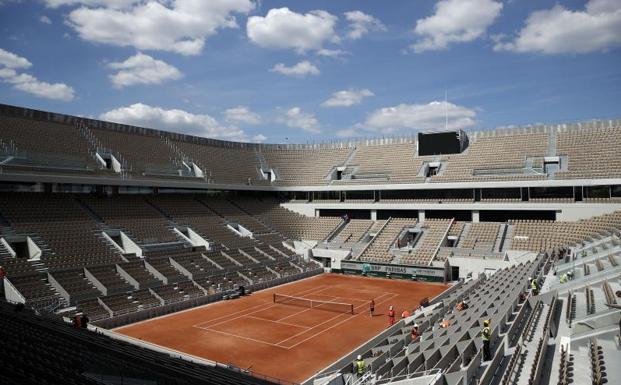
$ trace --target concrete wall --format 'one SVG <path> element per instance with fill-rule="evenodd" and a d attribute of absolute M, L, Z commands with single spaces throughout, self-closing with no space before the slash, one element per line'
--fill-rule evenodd
<path fill-rule="evenodd" d="M 448 259 L 450 266 L 459 266 L 459 278 L 465 278 L 470 272 L 474 278 L 481 273 L 489 274 L 497 270 L 512 266 L 517 264 L 534 260 L 538 254 L 536 253 L 528 251 L 509 251 L 507 254 L 509 260 L 494 259 L 490 258 L 486 259 L 474 258 L 469 258 L 449 257 Z"/>
<path fill-rule="evenodd" d="M 309 217 L 315 217 L 315 209 L 319 206 L 312 203 L 307 204 L 303 203 L 281 203 L 281 207 L 282 207 L 302 215 Z"/>
<path fill-rule="evenodd" d="M 621 210 L 621 204 L 575 204 L 573 205 L 568 205 L 559 212 L 557 212 L 557 221 L 574 221 L 610 213 Z"/>
<path fill-rule="evenodd" d="M 350 250 L 344 249 L 336 249 L 336 250 L 320 248 L 316 248 L 311 251 L 313 257 L 325 258 L 329 258 L 331 261 L 331 268 L 336 269 L 341 269 L 341 261 L 351 254 Z"/>
<path fill-rule="evenodd" d="M 103 237 L 112 245 L 118 250 L 122 253 L 125 253 L 125 251 L 122 246 L 115 242 L 106 232 L 102 232 Z"/>
<path fill-rule="evenodd" d="M 21 294 L 13 285 L 8 278 L 5 277 L 3 281 L 4 291 L 6 301 L 12 303 L 25 303 L 26 301 L 24 297 Z"/>
<path fill-rule="evenodd" d="M 29 256 L 29 261 L 36 261 L 40 260 L 42 253 L 42 251 L 30 237 L 26 237 L 27 241 Z"/>
<path fill-rule="evenodd" d="M 126 253 L 134 253 L 141 258 L 142 254 L 142 249 L 135 243 L 126 235 L 121 231 L 119 232 L 123 244 L 122 246 Z"/>
<path fill-rule="evenodd" d="M 467 258 L 449 257 L 448 259 L 450 266 L 459 266 L 459 278 L 465 278 L 470 272 L 474 278 L 481 273 L 489 273 L 512 265 L 512 263 L 508 261 L 491 259 Z"/>
<path fill-rule="evenodd" d="M 205 246 L 208 250 L 210 249 L 210 245 L 208 241 L 203 238 L 197 233 L 190 228 L 188 226 L 187 231 L 192 244 L 196 246 Z"/>
<path fill-rule="evenodd" d="M 435 204 L 410 202 L 412 203 L 346 203 L 312 202 L 310 203 L 282 203 L 281 206 L 297 213 L 314 218 L 316 210 L 329 209 L 372 210 L 419 210 L 423 213 L 421 219 L 424 219 L 424 210 L 471 210 L 473 214 L 473 222 L 478 221 L 479 214 L 483 211 L 557 211 L 557 221 L 574 221 L 621 210 L 621 203 L 555 203 L 458 203 L 449 203 Z"/>
<path fill-rule="evenodd" d="M 16 256 L 16 252 L 12 249 L 10 245 L 4 238 L 0 238 L 0 242 L 13 258 L 14 257 Z"/>
<path fill-rule="evenodd" d="M 108 291 L 106 287 L 85 267 L 84 270 L 85 276 L 99 291 L 103 293 L 103 295 L 108 295 Z"/>
<path fill-rule="evenodd" d="M 169 284 L 167 277 L 158 271 L 155 267 L 150 264 L 145 260 L 144 265 L 146 270 L 148 271 L 154 276 L 165 284 Z"/>

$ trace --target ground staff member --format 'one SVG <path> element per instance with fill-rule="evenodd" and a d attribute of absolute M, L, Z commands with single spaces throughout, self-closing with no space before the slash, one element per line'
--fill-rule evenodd
<path fill-rule="evenodd" d="M 358 355 L 356 360 L 354 363 L 355 372 L 359 378 L 363 375 L 366 369 L 366 366 L 364 360 L 363 361 L 361 355 Z"/>
<path fill-rule="evenodd" d="M 395 312 L 393 306 L 391 306 L 389 307 L 388 316 L 388 320 L 389 318 L 388 325 L 389 327 L 395 324 Z"/>
<path fill-rule="evenodd" d="M 483 343 L 483 360 L 486 361 L 491 360 L 490 341 L 492 332 L 491 329 L 490 324 L 490 320 L 484 320 L 483 324 L 484 326 L 480 333 Z"/>
<path fill-rule="evenodd" d="M 538 283 L 536 278 L 532 278 L 531 284 L 532 294 L 533 296 L 537 296 L 539 294 L 539 290 Z"/>

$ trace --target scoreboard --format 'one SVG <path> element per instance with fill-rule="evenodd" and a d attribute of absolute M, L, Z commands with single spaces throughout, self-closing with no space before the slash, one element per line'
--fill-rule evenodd
<path fill-rule="evenodd" d="M 466 133 L 462 130 L 455 131 L 431 132 L 418 133 L 418 155 L 421 156 L 430 155 L 453 154 L 461 153 L 467 147 L 468 141 Z"/>

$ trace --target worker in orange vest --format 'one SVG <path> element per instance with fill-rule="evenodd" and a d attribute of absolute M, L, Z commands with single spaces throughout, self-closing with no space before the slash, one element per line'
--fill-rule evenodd
<path fill-rule="evenodd" d="M 388 314 L 389 322 L 389 327 L 395 324 L 395 312 L 393 307 L 392 304 L 389 308 Z"/>

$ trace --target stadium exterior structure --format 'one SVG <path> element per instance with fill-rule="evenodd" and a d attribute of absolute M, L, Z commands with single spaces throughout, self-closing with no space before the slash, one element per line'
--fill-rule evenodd
<path fill-rule="evenodd" d="M 317 216 L 336 208 L 343 210 L 368 210 L 370 219 L 375 219 L 380 210 L 418 210 L 420 219 L 424 219 L 426 210 L 466 210 L 470 219 L 477 223 L 481 212 L 511 212 L 528 211 L 554 213 L 554 219 L 565 221 L 576 220 L 621 209 L 621 199 L 611 199 L 600 203 L 586 198 L 593 191 L 597 191 L 597 197 L 607 198 L 621 196 L 621 172 L 615 165 L 599 164 L 604 169 L 609 168 L 611 172 L 592 176 L 589 169 L 582 169 L 579 176 L 559 177 L 545 171 L 537 175 L 490 174 L 490 178 L 469 176 L 462 181 L 458 179 L 415 178 L 411 182 L 404 178 L 393 181 L 389 175 L 396 170 L 388 170 L 385 179 L 363 179 L 335 180 L 331 174 L 352 159 L 360 145 L 392 151 L 394 146 L 409 145 L 416 152 L 416 140 L 415 136 L 368 139 L 310 144 L 263 144 L 223 141 L 182 134 L 0 104 L 0 116 L 73 126 L 88 138 L 89 156 L 97 160 L 95 167 L 103 168 L 100 153 L 102 149 L 95 130 L 129 134 L 128 138 L 138 143 L 144 138 L 156 138 L 169 146 L 170 154 L 158 154 L 164 159 L 177 154 L 196 169 L 184 178 L 171 175 L 142 173 L 119 155 L 121 169 L 113 172 L 96 172 L 83 170 L 61 171 L 52 167 L 34 173 L 26 167 L 11 167 L 18 157 L 11 158 L 11 134 L 0 133 L 0 151 L 5 153 L 0 169 L 0 182 L 104 186 L 116 189 L 171 189 L 272 192 L 295 201 L 285 207 L 305 215 Z M 514 136 L 545 135 L 551 138 L 536 161 L 543 162 L 548 158 L 559 166 L 561 171 L 573 166 L 574 154 L 556 154 L 556 135 L 578 133 L 588 134 L 592 130 L 620 130 L 621 120 L 607 120 L 553 125 L 539 125 L 468 132 L 471 143 L 483 139 L 500 140 Z M 204 146 L 205 151 L 215 148 L 219 149 L 251 152 L 256 163 L 249 166 L 258 178 L 250 182 L 242 177 L 232 182 L 209 178 L 210 169 L 192 161 L 177 145 L 182 142 Z M 288 152 L 301 152 L 338 150 L 345 150 L 345 158 L 321 165 L 321 180 L 308 184 L 304 183 L 305 172 L 314 165 L 312 160 L 294 163 L 292 172 L 299 174 L 299 180 L 287 180 L 278 176 L 278 168 L 267 163 L 263 155 L 268 151 L 276 159 Z M 397 194 L 405 191 L 420 192 L 431 199 L 405 199 L 387 202 L 384 198 L 390 193 Z M 487 192 L 493 195 L 507 189 L 518 191 L 510 200 L 499 202 L 481 198 Z M 468 199 L 452 200 L 441 197 L 448 191 L 454 190 L 467 195 Z M 400 162 L 413 169 L 414 174 L 431 162 L 425 161 L 409 164 L 407 157 Z M 451 171 L 461 158 L 449 158 L 446 162 L 442 161 L 441 172 L 446 168 Z M 537 190 L 551 199 L 533 199 Z M 618 138 L 612 136 L 606 146 L 616 146 Z M 361 192 L 369 199 L 348 199 Z M 494 164 L 489 164 L 490 172 L 506 172 L 506 170 L 494 170 Z M 229 168 L 234 166 L 235 158 L 221 162 L 229 162 Z M 294 166 L 305 163 L 305 167 L 298 170 Z M 121 152 L 114 149 L 104 149 L 116 154 Z M 406 154 L 415 159 L 415 153 Z M 598 154 L 588 154 L 596 159 Z M 53 139 L 51 131 L 47 139 Z"/>

